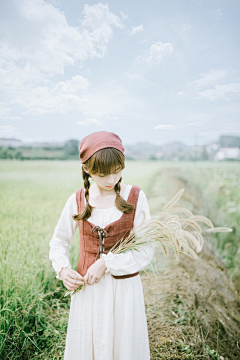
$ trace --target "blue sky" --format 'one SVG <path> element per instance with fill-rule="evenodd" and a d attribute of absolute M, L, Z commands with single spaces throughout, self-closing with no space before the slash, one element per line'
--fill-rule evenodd
<path fill-rule="evenodd" d="M 126 144 L 144 141 L 161 144 L 177 140 L 189 145 L 208 143 L 217 140 L 221 134 L 240 135 L 240 81 L 239 66 L 240 62 L 239 31 L 240 1 L 206 0 L 110 1 L 104 2 L 69 0 L 9 0 L 0 2 L 0 137 L 13 137 L 28 141 L 63 141 L 71 138 L 80 139 L 92 132 L 104 130 L 116 132 Z"/>

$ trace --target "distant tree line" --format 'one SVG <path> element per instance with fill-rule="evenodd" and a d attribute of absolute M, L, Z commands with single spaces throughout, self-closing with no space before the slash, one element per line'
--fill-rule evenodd
<path fill-rule="evenodd" d="M 177 141 L 160 146 L 145 142 L 125 146 L 125 155 L 128 160 L 147 159 L 151 160 L 176 161 L 196 161 L 213 160 L 216 153 L 217 149 L 221 148 L 236 147 L 240 147 L 240 136 L 235 136 L 223 135 L 215 145 L 215 150 L 209 149 L 209 145 L 195 146 L 188 146 L 183 143 Z M 71 139 L 60 145 L 52 144 L 34 144 L 33 146 L 23 145 L 16 147 L 12 147 L 0 146 L 0 159 L 34 160 L 75 160 L 79 159 L 79 153 L 78 151 L 80 140 Z"/>
<path fill-rule="evenodd" d="M 220 136 L 219 140 L 219 144 L 221 148 L 232 147 L 239 147 L 240 149 L 240 137 L 238 136 L 234 136 L 222 135 L 224 136 Z"/>
<path fill-rule="evenodd" d="M 79 141 L 77 140 L 69 140 L 62 146 L 51 146 L 49 143 L 49 146 L 36 147 L 28 146 L 21 146 L 16 148 L 12 147 L 0 147 L 0 159 L 6 159 L 29 160 L 36 160 L 40 159 L 47 160 L 73 160 L 79 158 L 79 151 L 78 153 Z"/>

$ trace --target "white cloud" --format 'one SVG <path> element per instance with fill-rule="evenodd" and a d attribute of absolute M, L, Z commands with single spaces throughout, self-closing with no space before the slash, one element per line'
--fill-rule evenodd
<path fill-rule="evenodd" d="M 153 128 L 156 130 L 172 130 L 176 128 L 176 126 L 170 125 L 158 125 Z"/>
<path fill-rule="evenodd" d="M 11 125 L 3 125 L 5 126 L 0 126 L 0 136 L 4 138 L 11 138 L 19 135 L 23 133 L 19 132 L 18 132 L 16 127 Z"/>
<path fill-rule="evenodd" d="M 88 117 L 97 117 L 108 116 L 108 113 L 107 112 L 103 112 L 90 110 L 91 111 L 88 111 L 84 112 L 84 115 Z"/>
<path fill-rule="evenodd" d="M 2 74 L 4 78 L 10 75 L 13 69 L 14 75 L 10 80 L 14 77 L 18 80 L 19 84 L 25 83 L 31 83 L 35 84 L 39 82 L 45 81 L 56 74 L 63 74 L 65 66 L 80 64 L 89 58 L 99 57 L 103 58 L 107 51 L 107 46 L 112 34 L 112 26 L 123 28 L 121 20 L 108 10 L 108 6 L 100 3 L 92 6 L 85 5 L 83 11 L 84 19 L 80 27 L 69 26 L 64 14 L 50 4 L 42 0 L 27 0 L 19 2 L 14 2 L 15 20 L 16 26 L 9 26 L 14 21 L 9 13 L 7 21 L 3 21 L 1 28 L 2 32 L 5 36 L 1 39 L 0 48 L 2 59 Z M 92 31 L 87 30 L 90 27 Z"/>
<path fill-rule="evenodd" d="M 98 121 L 95 123 L 98 124 L 99 124 L 106 121 L 106 120 L 113 121 L 122 120 L 126 118 L 123 116 L 113 116 L 109 115 L 109 113 L 105 111 L 99 112 L 101 111 L 93 111 L 92 110 L 84 112 L 84 116 L 91 118 L 93 118 Z M 86 120 L 85 122 L 84 120 L 82 124 L 81 122 L 81 125 L 85 125 Z"/>
<path fill-rule="evenodd" d="M 89 101 L 83 94 L 90 86 L 89 80 L 78 75 L 66 81 L 54 82 L 54 76 L 63 75 L 67 66 L 77 66 L 81 68 L 87 59 L 102 58 L 106 55 L 108 43 L 113 34 L 113 27 L 124 28 L 121 19 L 111 12 L 106 4 L 85 5 L 82 12 L 83 18 L 79 27 L 69 25 L 64 13 L 49 3 L 43 0 L 24 0 L 20 1 L 8 0 L 6 8 L 6 12 L 0 15 L 2 39 L 0 41 L 0 90 L 3 94 L 2 98 L 5 104 L 5 110 L 16 104 L 22 106 L 24 112 L 34 115 L 40 115 L 50 112 L 63 113 L 84 108 Z"/>
<path fill-rule="evenodd" d="M 179 96 L 185 97 L 189 95 L 188 94 L 183 92 L 184 91 L 181 91 L 176 94 Z"/>
<path fill-rule="evenodd" d="M 188 31 L 191 29 L 192 29 L 192 25 L 188 23 L 189 24 L 185 24 L 182 26 L 183 30 Z"/>
<path fill-rule="evenodd" d="M 208 73 L 204 73 L 200 74 L 200 78 L 188 84 L 193 85 L 198 89 L 198 93 L 195 99 L 206 99 L 212 101 L 219 100 L 228 100 L 231 96 L 240 96 L 240 83 L 234 83 L 222 84 L 226 79 L 228 75 L 227 70 L 213 70 Z M 205 90 L 199 91 L 200 88 L 205 88 Z"/>
<path fill-rule="evenodd" d="M 141 26 L 137 26 L 133 27 L 134 26 L 131 27 L 132 29 L 130 33 L 130 35 L 134 35 L 139 32 L 143 32 L 141 31 L 145 30 L 143 26 L 144 25 L 139 25 Z"/>
<path fill-rule="evenodd" d="M 83 121 L 78 121 L 78 124 L 81 125 L 85 126 L 91 124 L 99 125 L 102 123 L 97 119 L 93 118 L 89 118 Z"/>
<path fill-rule="evenodd" d="M 57 84 L 54 88 L 53 91 L 64 93 L 75 93 L 82 90 L 86 90 L 89 88 L 90 84 L 89 80 L 79 75 L 77 75 L 73 77 L 72 76 L 71 80 L 62 81 Z"/>
<path fill-rule="evenodd" d="M 89 80 L 81 76 L 77 75 L 68 80 L 59 82 L 55 85 L 48 84 L 44 86 L 37 86 L 31 89 L 27 88 L 18 93 L 17 97 L 11 100 L 11 105 L 16 105 L 22 109 L 22 114 L 26 114 L 34 116 L 38 116 L 46 114 L 58 114 L 63 115 L 76 113 L 78 117 L 96 118 L 101 121 L 111 121 L 115 116 L 126 115 L 126 109 L 133 111 L 133 107 L 139 108 L 142 104 L 135 98 L 129 92 L 114 81 L 105 82 L 103 85 L 95 84 L 95 86 L 91 86 Z M 9 109 L 2 107 L 2 114 L 8 113 Z M 0 108 L 0 116 L 1 114 L 1 106 Z"/>
<path fill-rule="evenodd" d="M 184 128 L 190 126 L 202 125 L 205 121 L 209 121 L 209 119 L 204 120 L 198 121 L 189 122 L 186 124 L 181 125 L 181 128 Z"/>
<path fill-rule="evenodd" d="M 120 120 L 129 113 L 133 114 L 139 109 L 145 106 L 136 98 L 124 88 L 114 81 L 109 81 L 102 84 L 95 84 L 95 86 L 90 86 L 87 90 L 82 90 L 81 87 L 86 87 L 90 84 L 86 78 L 75 76 L 72 79 L 60 82 L 54 86 L 38 86 L 31 90 L 27 89 L 17 96 L 19 97 L 12 103 L 23 109 L 23 114 L 35 116 L 40 116 L 46 114 L 54 114 L 65 115 L 70 114 L 73 119 L 83 119 L 85 125 L 87 119 L 95 119 L 101 123 L 106 124 L 117 119 Z"/>
<path fill-rule="evenodd" d="M 1 104 L 0 105 L 0 118 L 5 118 L 5 115 L 6 117 L 9 113 L 11 109 L 10 108 L 5 106 Z"/>
<path fill-rule="evenodd" d="M 194 81 L 193 84 L 197 87 L 206 87 L 217 84 L 217 83 L 221 82 L 227 77 L 228 73 L 226 70 L 212 70 L 208 73 L 204 73 L 200 74 L 200 78 L 199 79 Z"/>
<path fill-rule="evenodd" d="M 120 15 L 121 15 L 123 21 L 126 19 L 128 19 L 128 15 L 123 13 L 124 12 L 120 11 Z"/>
<path fill-rule="evenodd" d="M 0 126 L 0 131 L 3 132 L 3 131 L 7 133 L 9 133 L 15 131 L 17 128 L 15 126 L 9 125 L 3 125 L 5 126 Z"/>
<path fill-rule="evenodd" d="M 147 62 L 151 63 L 155 63 L 158 64 L 162 61 L 164 57 L 171 55 L 173 52 L 173 47 L 171 43 L 164 43 L 161 41 L 157 41 L 159 42 L 156 42 L 151 46 L 149 51 L 149 55 L 147 59 Z"/>
<path fill-rule="evenodd" d="M 108 41 L 112 34 L 112 30 L 111 26 L 113 25 L 119 28 L 123 28 L 123 24 L 121 20 L 116 15 L 109 11 L 108 4 L 105 4 L 99 3 L 97 4 L 91 5 L 85 4 L 84 7 L 82 14 L 83 13 L 85 18 L 82 22 L 82 27 L 88 27 L 92 29 L 93 31 L 97 29 L 96 33 L 91 33 L 94 34 L 101 35 L 101 33 L 104 33 L 106 37 L 106 41 L 107 39 Z M 98 39 L 98 36 L 95 38 Z"/>
<path fill-rule="evenodd" d="M 86 111 L 91 112 L 87 117 L 91 117 L 99 119 L 103 124 L 108 124 L 116 116 L 122 116 L 130 118 L 134 116 L 139 116 L 139 111 L 146 110 L 145 105 L 142 100 L 137 97 L 126 87 L 121 85 L 116 81 L 109 80 L 104 82 L 104 84 L 97 84 L 93 87 L 91 87 L 91 91 L 87 92 L 87 97 L 90 102 L 87 107 Z M 98 111 L 101 115 L 96 117 L 93 112 Z"/>
<path fill-rule="evenodd" d="M 124 88 L 115 81 L 107 81 L 103 84 L 96 84 L 87 90 L 76 89 L 74 80 L 76 77 L 66 81 L 66 87 L 64 82 L 60 82 L 54 86 L 39 86 L 30 90 L 27 89 L 17 96 L 13 104 L 24 109 L 24 113 L 36 116 L 47 114 L 58 114 L 63 115 L 70 114 L 75 118 L 79 119 L 92 118 L 98 119 L 102 123 L 107 123 L 111 121 L 114 116 L 125 116 L 129 113 L 133 114 L 135 111 L 137 114 L 137 109 L 143 108 L 144 104 L 130 93 L 126 88 Z"/>
<path fill-rule="evenodd" d="M 228 100 L 230 96 L 238 95 L 239 97 L 240 93 L 240 83 L 229 83 L 231 84 L 220 85 L 216 85 L 215 88 L 211 89 L 207 89 L 203 92 L 199 92 L 197 97 L 195 98 L 198 99 L 206 99 L 212 101 L 221 99 L 222 100 Z"/>
<path fill-rule="evenodd" d="M 112 120 L 116 121 L 117 120 L 124 120 L 125 117 L 114 116 L 113 118 L 112 116 Z"/>
<path fill-rule="evenodd" d="M 220 20 L 223 14 L 222 13 L 220 10 L 220 9 L 215 10 L 217 11 L 213 11 L 214 16 L 215 14 L 215 19 L 218 20 Z"/>
<path fill-rule="evenodd" d="M 125 73 L 125 77 L 129 79 L 130 80 L 139 80 L 143 79 L 141 75 L 139 73 L 135 72 L 136 73 Z"/>
<path fill-rule="evenodd" d="M 35 116 L 41 115 L 49 113 L 66 114 L 74 110 L 81 111 L 85 111 L 88 107 L 90 103 L 89 99 L 85 95 L 87 88 L 91 85 L 87 79 L 77 75 L 69 80 L 59 82 L 53 87 L 49 86 L 38 86 L 31 89 L 23 89 L 21 93 L 19 92 L 16 98 L 12 99 L 11 103 L 19 106 L 23 109 L 23 113 Z"/>

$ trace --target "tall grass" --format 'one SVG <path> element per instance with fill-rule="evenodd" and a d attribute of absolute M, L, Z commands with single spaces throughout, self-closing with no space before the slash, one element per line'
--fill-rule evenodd
<path fill-rule="evenodd" d="M 227 226 L 233 229 L 233 233 L 225 234 L 218 233 L 208 238 L 211 242 L 217 254 L 219 254 L 224 264 L 229 270 L 229 274 L 235 283 L 237 290 L 240 291 L 240 203 L 240 167 L 238 162 L 210 163 L 199 163 L 194 169 L 191 164 L 183 163 L 181 167 L 177 166 L 175 175 L 192 188 L 196 189 L 197 193 L 201 195 L 201 203 L 198 209 L 214 222 L 215 226 L 221 226 L 223 223 Z"/>

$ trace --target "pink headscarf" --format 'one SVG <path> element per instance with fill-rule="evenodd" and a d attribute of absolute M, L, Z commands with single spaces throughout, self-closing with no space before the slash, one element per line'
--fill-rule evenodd
<path fill-rule="evenodd" d="M 111 132 L 103 131 L 99 131 L 101 132 L 95 132 L 89 135 L 82 139 L 82 140 L 79 147 L 79 158 L 80 156 L 81 163 L 83 163 L 87 160 L 96 152 L 101 149 L 111 147 L 115 148 L 122 152 L 124 156 L 124 148 L 122 144 L 122 142 L 119 136 Z"/>

